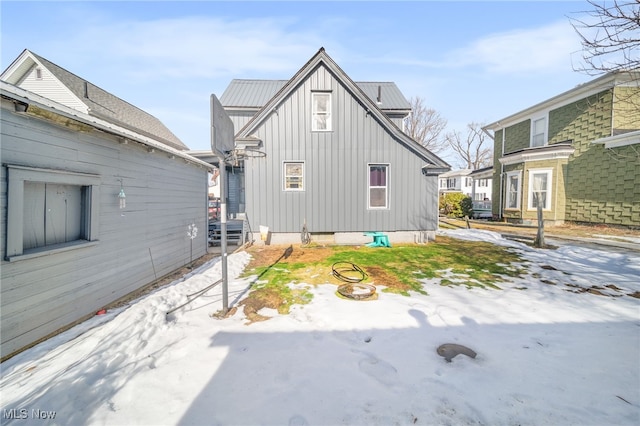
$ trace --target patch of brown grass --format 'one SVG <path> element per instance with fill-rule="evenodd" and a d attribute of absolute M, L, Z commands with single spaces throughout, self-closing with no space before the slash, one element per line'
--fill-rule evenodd
<path fill-rule="evenodd" d="M 397 292 L 407 292 L 412 289 L 407 284 L 402 282 L 398 279 L 396 275 L 390 273 L 382 267 L 376 266 L 370 266 L 366 268 L 366 272 L 371 280 L 374 284 L 387 287 L 391 289 L 397 290 Z"/>

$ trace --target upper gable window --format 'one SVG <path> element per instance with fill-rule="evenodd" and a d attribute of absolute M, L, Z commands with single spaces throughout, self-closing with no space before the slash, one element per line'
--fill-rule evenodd
<path fill-rule="evenodd" d="M 325 92 L 312 92 L 312 131 L 331 131 L 331 93 Z"/>
<path fill-rule="evenodd" d="M 40 68 L 36 68 L 35 71 L 35 79 L 38 80 L 42 80 L 43 76 L 42 69 Z"/>
<path fill-rule="evenodd" d="M 531 143 L 531 147 L 538 147 L 546 145 L 546 118 L 540 118 L 532 121 L 532 128 L 531 135 L 532 133 Z"/>

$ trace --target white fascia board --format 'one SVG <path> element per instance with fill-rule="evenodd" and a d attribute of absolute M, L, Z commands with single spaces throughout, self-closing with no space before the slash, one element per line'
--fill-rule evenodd
<path fill-rule="evenodd" d="M 618 85 L 633 85 L 628 80 L 623 78 L 625 74 L 610 73 L 589 82 L 581 84 L 573 88 L 547 100 L 507 117 L 482 127 L 483 130 L 493 130 L 494 132 L 518 123 L 534 115 L 540 114 L 544 111 L 552 110 L 588 97 L 595 94 Z M 633 74 L 630 78 L 633 80 Z"/>
<path fill-rule="evenodd" d="M 98 118 L 94 117 L 41 96 L 0 80 L 0 89 L 4 95 L 8 95 L 17 101 L 29 104 L 33 104 L 42 109 L 64 116 L 91 126 L 97 129 L 123 138 L 140 143 L 154 149 L 162 151 L 208 169 L 212 167 L 210 164 L 148 137 Z"/>
<path fill-rule="evenodd" d="M 602 144 L 606 149 L 611 148 L 627 146 L 627 145 L 640 144 L 640 130 L 613 136 L 607 137 L 595 140 L 591 143 L 596 144 Z"/>
<path fill-rule="evenodd" d="M 534 161 L 539 161 L 559 159 L 566 159 L 576 150 L 571 147 L 562 147 L 564 148 L 553 150 L 546 150 L 542 151 L 540 150 L 524 151 L 509 155 L 499 158 L 499 162 L 503 165 L 509 165 L 529 162 Z"/>

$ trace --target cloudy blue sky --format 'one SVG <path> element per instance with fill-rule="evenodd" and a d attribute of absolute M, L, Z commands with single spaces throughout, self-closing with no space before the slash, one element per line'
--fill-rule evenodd
<path fill-rule="evenodd" d="M 1 69 L 5 68 L 26 48 L 160 118 L 190 149 L 209 149 L 209 98 L 212 93 L 220 96 L 233 78 L 289 79 L 322 47 L 354 81 L 395 81 L 407 98 L 419 97 L 448 121 L 447 131 L 465 131 L 466 123 L 491 123 L 594 78 L 574 70 L 581 57 L 581 44 L 570 20 L 585 17 L 584 12 L 593 9 L 586 1 L 436 1 L 274 2 L 170 1 L 18 2 L 2 0 L 0 4 L 1 24 Z M 443 158 L 455 165 L 455 159 L 445 154 Z"/>

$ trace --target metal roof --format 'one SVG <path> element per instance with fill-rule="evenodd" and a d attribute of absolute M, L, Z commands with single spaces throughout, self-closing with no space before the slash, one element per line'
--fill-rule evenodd
<path fill-rule="evenodd" d="M 158 140 L 167 145 L 180 150 L 188 150 L 187 146 L 177 137 L 157 118 L 76 75 L 40 56 L 26 49 L 18 59 L 18 60 L 26 55 L 30 55 L 45 68 L 50 71 L 53 76 L 65 86 L 83 103 L 89 108 L 89 114 L 117 125 Z"/>
<path fill-rule="evenodd" d="M 261 108 L 289 81 L 287 80 L 233 79 L 220 98 L 221 103 L 226 107 L 231 108 Z M 404 96 L 395 83 L 391 82 L 356 82 L 356 84 L 372 101 L 377 102 L 379 93 L 381 102 L 377 105 L 384 111 L 395 110 L 404 111 L 408 113 L 411 109 L 411 105 Z"/>
<path fill-rule="evenodd" d="M 288 80 L 269 80 L 247 79 L 233 79 L 220 98 L 221 103 L 226 107 L 236 107 L 259 108 L 263 106 L 286 84 Z"/>

